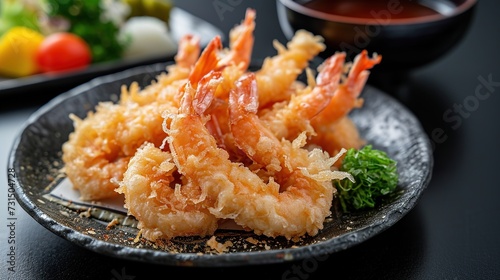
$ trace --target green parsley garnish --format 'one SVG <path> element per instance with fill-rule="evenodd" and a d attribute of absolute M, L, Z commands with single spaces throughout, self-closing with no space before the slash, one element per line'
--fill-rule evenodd
<path fill-rule="evenodd" d="M 398 183 L 398 177 L 396 161 L 388 157 L 386 153 L 380 150 L 372 149 L 372 145 L 367 145 L 359 150 L 351 148 L 347 151 L 340 168 L 341 171 L 349 172 L 354 178 L 355 183 L 347 179 L 335 181 L 341 205 L 344 212 L 348 212 L 352 210 L 357 210 L 375 207 L 377 199 L 394 191 Z"/>

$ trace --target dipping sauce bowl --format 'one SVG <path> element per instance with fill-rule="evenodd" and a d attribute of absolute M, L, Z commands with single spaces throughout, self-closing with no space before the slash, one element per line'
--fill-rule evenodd
<path fill-rule="evenodd" d="M 280 25 L 286 37 L 290 39 L 297 30 L 304 29 L 321 36 L 325 39 L 326 50 L 319 55 L 324 58 L 328 57 L 337 51 L 345 51 L 350 59 L 365 49 L 372 53 L 377 53 L 383 56 L 381 65 L 377 65 L 377 69 L 389 71 L 407 71 L 427 64 L 434 61 L 442 56 L 455 46 L 466 33 L 471 21 L 477 0 L 277 0 L 277 8 Z"/>

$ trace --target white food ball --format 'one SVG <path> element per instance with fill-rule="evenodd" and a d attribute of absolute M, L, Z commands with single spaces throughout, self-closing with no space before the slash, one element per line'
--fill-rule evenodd
<path fill-rule="evenodd" d="M 136 17 L 133 17 L 126 21 L 120 30 L 120 38 L 128 43 L 124 51 L 124 58 L 145 58 L 156 57 L 164 55 L 166 56 L 176 52 L 177 45 L 171 36 L 166 23 L 158 18 L 146 16 L 140 16 Z"/>

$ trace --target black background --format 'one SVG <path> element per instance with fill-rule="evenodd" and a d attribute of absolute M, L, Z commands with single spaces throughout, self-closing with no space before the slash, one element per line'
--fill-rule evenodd
<path fill-rule="evenodd" d="M 460 43 L 438 61 L 413 71 L 400 88 L 388 90 L 418 116 L 435 145 L 433 178 L 415 208 L 392 227 L 363 243 L 320 260 L 308 260 L 281 264 L 244 267 L 210 268 L 168 267 L 135 262 L 103 256 L 79 247 L 55 235 L 37 223 L 18 206 L 16 230 L 16 273 L 8 272 L 6 211 L 7 189 L 5 174 L 1 174 L 2 205 L 0 230 L 1 262 L 0 278 L 25 279 L 114 279 L 169 279 L 198 277 L 224 279 L 254 278 L 267 279 L 487 279 L 500 279 L 500 221 L 500 190 L 498 166 L 499 149 L 500 85 L 493 85 L 481 101 L 477 97 L 476 88 L 482 84 L 481 78 L 500 83 L 500 36 L 499 5 L 497 0 L 480 0 L 469 30 Z M 259 59 L 275 54 L 272 40 L 286 41 L 277 21 L 275 1 L 222 0 L 212 1 L 176 1 L 176 5 L 208 21 L 221 29 L 227 35 L 230 28 L 241 21 L 248 6 L 257 10 L 254 58 Z M 62 89 L 55 87 L 49 93 L 20 100 L 3 99 L 0 113 L 1 165 L 7 161 L 7 153 L 23 121 L 54 94 L 59 93 Z M 221 2 L 230 5 L 231 9 L 218 14 L 214 5 Z M 461 114 L 453 112 L 458 105 L 466 110 Z M 432 136 L 440 130 L 443 136 L 437 138 Z M 444 116 L 449 113 L 453 121 Z"/>

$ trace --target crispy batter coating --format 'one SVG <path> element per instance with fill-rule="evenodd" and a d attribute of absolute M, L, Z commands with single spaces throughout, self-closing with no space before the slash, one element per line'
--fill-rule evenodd
<path fill-rule="evenodd" d="M 285 46 L 275 42 L 278 54 L 266 59 L 260 70 L 248 71 L 253 46 L 255 23 L 255 11 L 249 9 L 244 20 L 231 31 L 229 48 L 223 50 L 220 37 L 215 37 L 201 53 L 198 38 L 187 34 L 180 43 L 176 63 L 171 65 L 148 86 L 141 90 L 136 82 L 127 87 L 123 86 L 119 103 L 102 102 L 83 119 L 71 115 L 75 128 L 63 146 L 63 159 L 67 175 L 84 200 L 98 200 L 123 193 L 128 213 L 138 219 L 142 236 L 152 241 L 190 235 L 206 236 L 214 234 L 220 221 L 230 219 L 246 230 L 271 237 L 282 236 L 294 240 L 305 235 L 316 235 L 329 215 L 335 191 L 332 180 L 353 179 L 350 174 L 338 171 L 337 166 L 347 148 L 358 148 L 365 143 L 348 114 L 363 103 L 360 96 L 369 74 L 369 70 L 381 61 L 381 56 L 368 57 L 365 50 L 351 63 L 345 62 L 345 53 L 339 51 L 319 66 L 316 78 L 308 67 L 309 61 L 325 48 L 321 38 L 302 30 Z M 307 85 L 297 81 L 297 76 L 307 70 Z"/>

